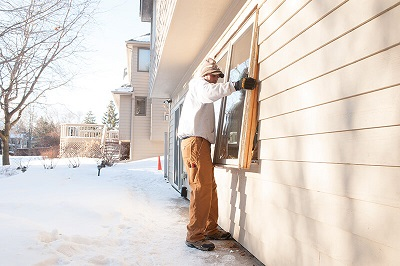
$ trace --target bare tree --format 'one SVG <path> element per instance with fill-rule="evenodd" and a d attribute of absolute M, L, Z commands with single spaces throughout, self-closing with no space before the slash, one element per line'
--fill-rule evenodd
<path fill-rule="evenodd" d="M 0 130 L 0 137 L 3 143 L 3 165 L 9 165 L 9 144 L 10 130 L 18 121 L 26 108 L 40 99 L 46 92 L 60 87 L 66 84 L 71 77 L 68 73 L 64 73 L 62 68 L 69 60 L 82 51 L 81 41 L 83 36 L 83 28 L 90 21 L 97 6 L 97 0 L 54 0 L 50 1 L 30 0 L 22 0 L 8 1 L 0 1 L 0 87 L 1 91 L 0 104 L 4 121 L 4 128 Z"/>

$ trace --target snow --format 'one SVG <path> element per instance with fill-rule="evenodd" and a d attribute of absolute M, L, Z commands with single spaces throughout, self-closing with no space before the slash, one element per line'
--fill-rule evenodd
<path fill-rule="evenodd" d="M 129 93 L 133 92 L 133 88 L 130 86 L 122 86 L 118 88 L 112 91 L 112 92 L 117 94 L 120 93 Z"/>
<path fill-rule="evenodd" d="M 129 41 L 144 42 L 150 42 L 151 35 L 149 34 L 151 33 L 146 33 L 148 34 L 141 35 L 129 40 Z"/>
<path fill-rule="evenodd" d="M 214 241 L 216 247 L 215 251 L 205 252 L 190 248 L 184 244 L 188 212 L 188 201 L 180 196 L 163 177 L 163 172 L 157 169 L 158 157 L 132 162 L 119 163 L 111 167 L 102 168 L 98 177 L 97 163 L 96 159 L 80 158 L 80 168 L 71 168 L 68 159 L 58 159 L 54 169 L 44 169 L 42 158 L 30 158 L 12 157 L 12 165 L 0 167 L 0 265 L 35 265 L 39 266 L 52 265 L 206 265 L 262 265 L 235 241 Z M 25 174 L 14 168 L 30 164 Z"/>

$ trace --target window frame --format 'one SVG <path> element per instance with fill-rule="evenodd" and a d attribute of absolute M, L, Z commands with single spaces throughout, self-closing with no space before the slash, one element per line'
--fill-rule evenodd
<path fill-rule="evenodd" d="M 138 47 L 137 54 L 137 71 L 140 72 L 149 72 L 150 68 L 150 58 L 151 58 L 150 53 L 150 48 L 144 47 Z M 141 64 L 139 63 L 141 62 L 140 53 L 141 50 L 148 50 L 149 52 L 149 59 L 148 66 L 149 66 L 146 70 L 140 69 Z"/>
<path fill-rule="evenodd" d="M 135 99 L 135 116 L 146 116 L 147 114 L 147 97 L 143 96 L 136 96 Z M 143 109 L 144 113 L 140 111 L 142 111 L 142 109 L 138 110 L 138 106 L 139 106 L 140 109 L 140 106 L 138 105 L 138 101 L 142 100 L 144 101 L 144 105 Z"/>
<path fill-rule="evenodd" d="M 253 144 L 257 126 L 257 113 L 258 103 L 257 99 L 258 93 L 258 88 L 251 91 L 246 91 L 244 102 L 242 121 L 240 136 L 238 155 L 238 159 L 218 159 L 219 152 L 218 148 L 220 144 L 222 136 L 222 129 L 224 118 L 224 113 L 226 105 L 226 97 L 223 98 L 221 103 L 218 120 L 218 126 L 216 130 L 217 136 L 215 147 L 213 155 L 214 163 L 217 165 L 237 167 L 243 169 L 249 169 L 252 161 L 252 154 Z M 232 54 L 233 46 L 248 29 L 252 26 L 252 33 L 249 56 L 249 76 L 257 79 L 258 69 L 258 26 L 257 24 L 258 10 L 254 10 L 240 26 L 238 30 L 232 34 L 231 38 L 227 41 L 217 53 L 216 60 L 218 63 L 225 55 L 227 56 L 226 65 L 219 67 L 224 67 L 226 73 L 230 72 L 230 66 L 232 58 Z M 225 75 L 223 82 L 228 82 L 229 75 Z"/>

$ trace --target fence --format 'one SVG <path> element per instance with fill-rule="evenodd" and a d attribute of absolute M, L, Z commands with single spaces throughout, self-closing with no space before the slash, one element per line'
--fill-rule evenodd
<path fill-rule="evenodd" d="M 60 141 L 60 157 L 85 157 L 100 158 L 104 150 L 109 143 L 115 144 L 119 139 L 118 130 L 106 130 L 106 126 L 102 124 L 61 124 Z M 118 156 L 120 150 L 116 149 L 113 149 L 114 155 Z"/>

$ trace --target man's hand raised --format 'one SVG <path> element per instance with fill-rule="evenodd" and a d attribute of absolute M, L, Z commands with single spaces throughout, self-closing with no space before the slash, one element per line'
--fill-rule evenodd
<path fill-rule="evenodd" d="M 235 86 L 236 91 L 243 89 L 249 90 L 253 90 L 256 87 L 257 83 L 255 79 L 249 77 L 245 77 L 234 83 L 234 88 Z"/>

